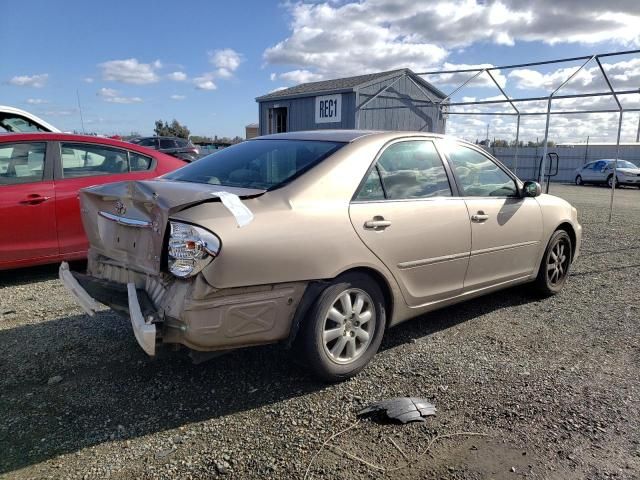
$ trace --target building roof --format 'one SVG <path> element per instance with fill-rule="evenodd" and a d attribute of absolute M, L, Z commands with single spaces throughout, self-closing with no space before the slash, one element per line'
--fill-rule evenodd
<path fill-rule="evenodd" d="M 245 126 L 245 128 L 259 128 L 259 124 L 257 123 L 250 123 Z"/>
<path fill-rule="evenodd" d="M 349 77 L 300 84 L 292 87 L 274 91 L 262 96 L 256 98 L 257 102 L 302 96 L 309 96 L 322 93 L 327 94 L 348 91 L 354 91 L 360 88 L 383 81 L 388 78 L 398 77 L 405 74 L 412 77 L 414 81 L 423 87 L 429 90 L 437 96 L 444 99 L 446 95 L 409 69 L 405 68 L 395 70 Z"/>

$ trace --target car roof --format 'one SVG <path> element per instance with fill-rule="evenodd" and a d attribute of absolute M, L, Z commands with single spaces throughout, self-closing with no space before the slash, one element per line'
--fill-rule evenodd
<path fill-rule="evenodd" d="M 147 155 L 152 154 L 157 155 L 159 152 L 132 143 L 110 138 L 90 135 L 47 132 L 30 132 L 28 133 L 4 133 L 0 135 L 0 143 L 35 141 L 53 141 L 76 142 L 99 144 L 123 148 L 135 151 L 146 152 Z"/>
<path fill-rule="evenodd" d="M 152 136 L 136 137 L 135 140 L 152 139 L 152 138 L 155 139 L 155 138 L 160 139 L 173 139 L 188 140 L 183 138 L 175 136 L 156 136 L 154 135 Z"/>
<path fill-rule="evenodd" d="M 290 140 L 310 140 L 340 142 L 350 143 L 363 137 L 382 136 L 395 136 L 399 138 L 410 136 L 418 136 L 444 138 L 447 136 L 429 132 L 401 131 L 362 130 L 312 130 L 310 131 L 302 131 L 274 134 L 257 137 L 251 140 L 279 139 Z"/>

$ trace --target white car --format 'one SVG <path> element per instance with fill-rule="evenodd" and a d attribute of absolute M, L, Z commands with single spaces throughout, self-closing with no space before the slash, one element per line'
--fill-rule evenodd
<path fill-rule="evenodd" d="M 45 132 L 61 133 L 61 131 L 35 115 L 23 110 L 13 107 L 0 105 L 0 132 L 18 133 Z"/>
<path fill-rule="evenodd" d="M 576 170 L 575 185 L 582 185 L 588 183 L 605 183 L 611 188 L 613 181 L 613 174 L 615 159 L 603 159 L 592 161 L 577 169 Z M 633 163 L 626 160 L 618 159 L 616 169 L 616 186 L 621 185 L 637 186 L 640 187 L 640 168 Z"/>

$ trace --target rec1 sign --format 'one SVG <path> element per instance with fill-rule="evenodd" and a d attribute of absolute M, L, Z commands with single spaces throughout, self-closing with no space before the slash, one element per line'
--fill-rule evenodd
<path fill-rule="evenodd" d="M 328 95 L 315 97 L 315 123 L 335 123 L 341 121 L 341 101 L 342 95 L 338 94 L 336 95 Z"/>

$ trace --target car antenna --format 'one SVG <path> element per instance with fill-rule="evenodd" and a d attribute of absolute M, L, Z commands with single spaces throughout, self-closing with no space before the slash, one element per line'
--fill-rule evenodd
<path fill-rule="evenodd" d="M 80 90 L 76 89 L 77 100 L 79 111 L 81 123 L 82 131 L 83 134 L 85 134 L 85 130 L 83 118 L 81 103 L 80 102 L 79 91 Z"/>

